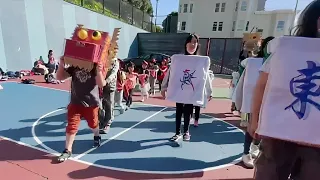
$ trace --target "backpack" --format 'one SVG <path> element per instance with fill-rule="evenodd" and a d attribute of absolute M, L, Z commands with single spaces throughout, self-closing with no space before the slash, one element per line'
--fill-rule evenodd
<path fill-rule="evenodd" d="M 44 78 L 47 84 L 48 83 L 52 83 L 53 82 L 55 78 L 54 78 L 53 74 L 46 74 L 44 77 Z"/>
<path fill-rule="evenodd" d="M 24 84 L 35 84 L 35 80 L 33 79 L 24 79 L 20 81 Z"/>

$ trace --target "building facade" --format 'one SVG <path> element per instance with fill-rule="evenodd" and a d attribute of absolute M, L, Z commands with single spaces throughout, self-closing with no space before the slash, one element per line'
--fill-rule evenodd
<path fill-rule="evenodd" d="M 290 31 L 294 18 L 294 10 L 284 10 L 264 11 L 266 2 L 266 0 L 179 0 L 178 32 L 183 32 L 196 33 L 202 38 L 242 38 L 245 32 L 257 31 L 262 32 L 263 37 L 272 36 L 288 35 Z"/>

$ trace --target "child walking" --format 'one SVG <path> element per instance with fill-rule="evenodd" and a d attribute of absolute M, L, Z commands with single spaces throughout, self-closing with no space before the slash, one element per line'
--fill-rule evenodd
<path fill-rule="evenodd" d="M 240 73 L 238 72 L 233 72 L 232 75 L 232 79 L 229 86 L 229 98 L 232 99 L 233 94 L 235 90 L 236 85 L 240 77 Z M 231 112 L 232 112 L 237 110 L 235 104 L 235 102 L 232 102 L 231 108 Z"/>
<path fill-rule="evenodd" d="M 65 149 L 62 153 L 58 158 L 58 162 L 63 162 L 71 157 L 72 151 L 72 146 L 82 117 L 86 119 L 88 123 L 88 125 L 92 130 L 94 135 L 93 142 L 93 147 L 99 147 L 101 143 L 101 137 L 99 133 L 99 119 L 98 114 L 100 105 L 99 88 L 103 88 L 106 84 L 106 80 L 102 74 L 102 67 L 95 64 L 94 68 L 90 72 L 86 70 L 78 68 L 72 67 L 68 67 L 66 70 L 63 56 L 60 61 L 59 67 L 57 73 L 57 80 L 64 80 L 70 77 L 72 78 L 71 83 L 71 98 L 70 103 L 67 108 L 67 119 L 68 123 L 66 129 L 66 138 Z"/>
<path fill-rule="evenodd" d="M 126 75 L 126 78 L 124 86 L 124 100 L 125 98 L 127 108 L 131 108 L 129 107 L 132 105 L 133 99 L 132 101 L 133 91 L 135 87 L 137 82 L 137 78 L 138 74 L 134 72 L 135 63 L 130 63 L 128 66 L 128 71 Z"/>
<path fill-rule="evenodd" d="M 168 70 L 167 59 L 164 59 L 161 63 L 160 67 L 159 68 L 158 75 L 157 80 L 158 78 L 159 87 L 159 91 L 161 91 L 161 85 L 164 78 Z"/>
<path fill-rule="evenodd" d="M 143 61 L 142 66 L 142 70 L 138 77 L 140 86 L 141 96 L 142 97 L 141 102 L 144 102 L 145 98 L 148 99 L 149 97 L 150 84 L 149 83 L 149 71 L 147 70 L 148 66 L 148 63 L 145 61 Z"/>
<path fill-rule="evenodd" d="M 117 73 L 117 81 L 116 88 L 117 88 L 115 92 L 115 105 L 118 105 L 120 108 L 120 114 L 123 114 L 126 109 L 122 102 L 123 98 L 124 83 L 126 78 L 126 76 L 124 72 L 121 70 L 123 69 L 119 69 Z"/>
<path fill-rule="evenodd" d="M 182 137 L 184 141 L 190 141 L 191 136 L 189 130 L 189 128 L 191 116 L 193 112 L 193 104 L 176 103 L 176 109 L 175 126 L 176 130 L 175 135 L 170 138 L 170 141 L 176 141 Z M 198 54 L 199 46 L 199 39 L 196 35 L 192 34 L 189 35 L 185 42 L 185 55 L 196 55 Z M 170 70 L 169 70 L 164 78 L 162 83 L 161 94 L 164 98 L 166 97 L 166 93 L 169 83 Z M 184 121 L 183 134 L 181 134 L 181 126 L 182 114 L 184 118 Z M 212 93 L 208 86 L 207 92 L 210 94 Z"/>
<path fill-rule="evenodd" d="M 155 94 L 155 88 L 157 77 L 157 73 L 159 69 L 158 65 L 156 65 L 156 61 L 155 59 L 151 59 L 153 60 L 148 64 L 150 64 L 149 69 L 150 74 L 149 78 L 150 88 L 150 94 L 153 95 Z"/>

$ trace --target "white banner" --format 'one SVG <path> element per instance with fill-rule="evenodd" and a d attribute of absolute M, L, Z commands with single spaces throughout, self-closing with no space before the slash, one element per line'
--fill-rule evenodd
<path fill-rule="evenodd" d="M 316 38 L 283 37 L 270 41 L 277 46 L 270 61 L 270 71 L 261 109 L 259 126 L 257 132 L 258 134 L 279 139 L 315 145 L 320 145 L 320 63 L 320 39 Z"/>
<path fill-rule="evenodd" d="M 203 106 L 206 98 L 206 92 L 205 88 L 206 82 L 209 78 L 208 74 L 210 63 L 210 58 L 206 56 L 186 55 L 173 55 L 171 58 L 171 62 L 169 82 L 167 92 L 167 100 L 175 102 L 189 104 L 193 104 L 199 106 Z"/>

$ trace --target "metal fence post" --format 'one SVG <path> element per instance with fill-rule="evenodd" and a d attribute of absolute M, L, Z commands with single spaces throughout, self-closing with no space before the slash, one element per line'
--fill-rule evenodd
<path fill-rule="evenodd" d="M 226 50 L 227 39 L 225 39 L 224 48 L 222 58 L 220 72 L 221 75 L 223 71 L 224 62 L 225 58 L 225 54 Z"/>
<path fill-rule="evenodd" d="M 119 19 L 121 19 L 121 0 L 117 0 L 119 1 L 119 11 L 118 14 L 119 12 L 118 16 L 119 14 Z"/>
<path fill-rule="evenodd" d="M 131 25 L 135 24 L 134 23 L 134 12 L 133 12 L 135 7 L 131 4 L 132 8 L 132 11 L 131 16 L 132 14 L 131 21 Z"/>
<path fill-rule="evenodd" d="M 143 11 L 142 22 L 142 29 L 144 29 L 144 16 L 145 14 L 143 10 L 142 13 Z"/>
<path fill-rule="evenodd" d="M 151 23 L 150 21 L 151 27 L 151 32 L 153 32 L 153 15 L 151 18 Z"/>
<path fill-rule="evenodd" d="M 103 5 L 103 15 L 105 12 L 105 0 L 102 1 Z"/>

